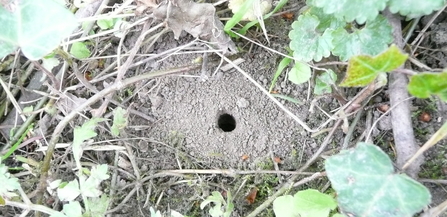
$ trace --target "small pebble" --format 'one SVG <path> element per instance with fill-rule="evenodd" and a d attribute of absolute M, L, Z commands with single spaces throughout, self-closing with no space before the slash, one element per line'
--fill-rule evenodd
<path fill-rule="evenodd" d="M 245 99 L 245 98 L 241 98 L 236 102 L 238 103 L 236 103 L 239 108 L 245 108 L 249 106 L 249 104 L 248 100 Z"/>

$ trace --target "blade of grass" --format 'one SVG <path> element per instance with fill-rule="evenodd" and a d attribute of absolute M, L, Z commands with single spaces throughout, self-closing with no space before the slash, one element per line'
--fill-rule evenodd
<path fill-rule="evenodd" d="M 32 129 L 33 129 L 34 125 L 35 124 L 30 124 L 26 130 L 20 137 L 14 145 L 9 149 L 5 155 L 1 156 L 1 159 L 4 160 L 8 158 L 18 147 L 22 142 L 26 136 L 28 132 Z"/>
<path fill-rule="evenodd" d="M 236 37 L 237 39 L 237 35 L 236 35 L 230 31 L 230 30 L 240 22 L 245 14 L 248 10 L 248 9 L 252 7 L 253 3 L 256 0 L 248 0 L 244 2 L 244 3 L 240 8 L 237 13 L 235 13 L 231 19 L 226 22 L 224 29 L 224 31 L 232 37 Z"/>
<path fill-rule="evenodd" d="M 265 15 L 264 16 L 263 18 L 264 20 L 268 18 L 282 8 L 288 1 L 289 0 L 281 0 L 271 12 Z M 258 23 L 259 23 L 257 19 L 246 24 L 243 28 L 238 31 L 239 34 L 245 35 L 249 28 L 250 28 Z M 229 33 L 231 37 L 236 37 L 238 36 L 233 36 Z"/>
<path fill-rule="evenodd" d="M 270 94 L 273 96 L 277 98 L 280 98 L 291 102 L 299 105 L 302 105 L 302 103 L 294 98 L 290 97 L 286 95 L 278 94 Z"/>
<path fill-rule="evenodd" d="M 290 64 L 291 60 L 290 58 L 286 57 L 284 57 L 279 64 L 277 69 L 275 73 L 271 84 L 269 90 L 269 92 L 272 92 L 273 88 L 276 83 L 278 78 L 281 74 L 284 69 Z"/>

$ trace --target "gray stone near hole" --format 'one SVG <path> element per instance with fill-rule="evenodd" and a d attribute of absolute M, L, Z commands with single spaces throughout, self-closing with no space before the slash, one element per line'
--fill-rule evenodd
<path fill-rule="evenodd" d="M 236 103 L 239 108 L 247 108 L 249 105 L 249 101 L 244 98 L 240 98 L 237 102 L 238 103 Z"/>

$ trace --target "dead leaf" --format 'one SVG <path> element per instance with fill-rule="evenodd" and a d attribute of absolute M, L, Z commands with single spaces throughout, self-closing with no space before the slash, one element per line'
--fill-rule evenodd
<path fill-rule="evenodd" d="M 189 0 L 167 0 L 158 6 L 160 7 L 153 9 L 153 14 L 155 18 L 166 22 L 168 26 L 174 33 L 175 39 L 179 39 L 181 32 L 185 31 L 195 37 L 209 42 L 218 49 L 223 50 L 224 54 L 232 54 L 237 52 L 235 44 L 223 31 L 224 25 L 220 21 L 216 15 L 214 5 L 207 3 L 196 3 Z"/>
<path fill-rule="evenodd" d="M 159 5 L 158 4 L 157 0 L 136 0 L 137 7 L 135 11 L 136 16 L 137 15 L 140 15 L 144 13 L 147 10 L 145 9 L 150 9 L 155 8 Z"/>
<path fill-rule="evenodd" d="M 68 92 L 64 94 L 64 96 L 59 99 L 56 103 L 56 107 L 65 115 L 66 115 L 76 108 L 78 107 L 87 101 L 87 99 L 78 97 Z M 91 109 L 90 107 L 86 107 L 86 111 Z"/>
<path fill-rule="evenodd" d="M 249 204 L 253 204 L 255 201 L 258 189 L 259 188 L 255 187 L 254 188 L 253 187 L 247 196 L 246 195 L 246 200 L 248 203 Z"/>
<path fill-rule="evenodd" d="M 249 157 L 249 155 L 245 154 L 242 156 L 242 160 L 244 161 L 248 159 Z"/>
<path fill-rule="evenodd" d="M 285 13 L 280 16 L 288 20 L 293 20 L 294 18 L 294 13 L 293 13 L 287 12 L 289 13 Z"/>
<path fill-rule="evenodd" d="M 273 158 L 274 162 L 275 162 L 279 164 L 282 164 L 282 161 L 280 157 L 275 157 Z"/>

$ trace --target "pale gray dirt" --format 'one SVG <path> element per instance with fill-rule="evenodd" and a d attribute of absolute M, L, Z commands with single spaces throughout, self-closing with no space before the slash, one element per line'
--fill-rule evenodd
<path fill-rule="evenodd" d="M 139 96 L 137 107 L 154 116 L 157 120 L 147 131 L 141 132 L 141 136 L 149 137 L 159 141 L 165 141 L 173 131 L 184 136 L 183 150 L 187 153 L 205 163 L 211 168 L 220 168 L 257 169 L 254 163 L 268 159 L 270 150 L 278 157 L 294 161 L 299 159 L 291 159 L 291 152 L 300 153 L 314 142 L 306 131 L 290 118 L 239 72 L 232 70 L 228 72 L 219 72 L 206 81 L 202 81 L 196 77 L 200 74 L 199 70 L 181 75 L 169 76 L 158 80 L 159 83 L 152 92 L 147 92 L 150 87 L 145 88 Z M 269 54 L 260 48 L 255 47 L 252 52 L 252 56 L 248 55 L 243 57 L 246 61 L 239 66 L 245 70 L 266 88 L 270 85 L 271 79 L 278 61 L 276 55 Z M 307 85 L 296 86 L 286 82 L 282 76 L 277 86 L 280 92 L 304 102 L 307 94 Z M 168 68 L 187 64 L 201 55 L 183 55 L 171 57 L 158 64 L 158 68 Z M 218 117 L 223 114 L 228 114 L 234 117 L 237 127 L 231 132 L 224 132 L 218 125 Z M 306 120 L 309 114 L 307 105 L 301 106 L 282 100 L 301 120 Z M 175 43 L 163 43 L 163 48 L 169 49 L 179 45 Z M 244 154 L 249 155 L 249 159 L 244 162 L 241 158 Z M 215 67 L 209 69 L 208 75 L 214 74 Z M 135 125 L 144 124 L 138 121 L 131 123 Z M 172 35 L 167 35 L 166 40 L 171 40 Z"/>

